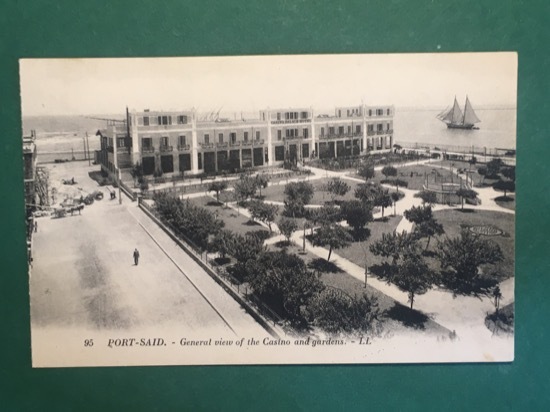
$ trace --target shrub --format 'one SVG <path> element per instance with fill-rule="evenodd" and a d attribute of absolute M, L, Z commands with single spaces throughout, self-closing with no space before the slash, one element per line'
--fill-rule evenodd
<path fill-rule="evenodd" d="M 365 294 L 359 298 L 351 298 L 342 292 L 338 293 L 325 293 L 327 292 L 316 295 L 307 307 L 314 324 L 322 329 L 332 335 L 372 333 L 377 328 L 379 312 L 377 300 L 373 297 L 369 297 Z"/>

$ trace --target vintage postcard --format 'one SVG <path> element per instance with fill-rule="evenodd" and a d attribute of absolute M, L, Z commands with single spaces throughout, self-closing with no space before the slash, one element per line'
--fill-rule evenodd
<path fill-rule="evenodd" d="M 514 354 L 514 279 L 517 53 L 440 53 L 436 54 L 318 55 L 97 59 L 21 59 L 20 68 L 33 367 L 164 365 L 461 362 L 513 361 Z"/>

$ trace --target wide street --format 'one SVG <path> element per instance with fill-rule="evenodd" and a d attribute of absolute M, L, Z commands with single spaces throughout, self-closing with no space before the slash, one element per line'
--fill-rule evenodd
<path fill-rule="evenodd" d="M 84 208 L 81 215 L 77 213 L 61 218 L 43 217 L 38 219 L 38 229 L 33 238 L 33 262 L 30 278 L 31 317 L 33 330 L 46 331 L 50 328 L 127 332 L 159 328 L 165 330 L 173 328 L 194 336 L 238 337 L 243 335 L 264 336 L 268 333 L 202 269 L 141 211 L 136 204 L 123 195 L 122 205 L 118 199 L 110 200 L 108 191 L 89 178 L 88 172 L 99 168 L 80 162 L 50 165 L 50 182 L 58 187 L 58 201 L 62 200 L 64 193 L 82 191 L 103 190 L 104 199 Z M 58 183 L 63 177 L 69 180 L 73 176 L 77 185 L 64 187 Z M 135 247 L 140 253 L 139 266 L 134 265 L 132 254 Z"/>

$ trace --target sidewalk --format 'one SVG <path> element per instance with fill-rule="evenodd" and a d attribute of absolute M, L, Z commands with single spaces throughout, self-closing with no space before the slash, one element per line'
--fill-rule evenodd
<path fill-rule="evenodd" d="M 182 249 L 134 203 L 127 208 L 130 213 L 139 224 L 157 244 L 169 257 L 182 273 L 200 292 L 213 306 L 216 311 L 219 312 L 239 337 L 250 335 L 251 336 L 270 336 L 233 298 L 232 298 Z"/>

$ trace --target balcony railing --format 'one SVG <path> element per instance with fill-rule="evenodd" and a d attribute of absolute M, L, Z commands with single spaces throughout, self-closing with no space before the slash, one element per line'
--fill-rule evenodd
<path fill-rule="evenodd" d="M 199 144 L 203 149 L 207 149 L 214 148 L 214 144 L 212 143 L 199 143 Z"/>
<path fill-rule="evenodd" d="M 384 109 L 382 114 L 375 114 L 377 113 L 373 111 L 369 116 L 369 114 L 368 110 L 366 113 L 366 117 L 369 118 L 376 118 L 387 117 L 391 117 L 394 115 L 393 110 L 390 110 L 390 113 L 388 114 L 386 109 Z"/>
<path fill-rule="evenodd" d="M 155 151 L 154 147 L 152 146 L 143 146 L 141 149 L 142 153 L 154 153 Z"/>
<path fill-rule="evenodd" d="M 345 133 L 341 134 L 335 134 L 319 135 L 319 138 L 322 139 L 333 139 L 344 138 L 361 137 L 362 135 L 362 133 Z"/>
<path fill-rule="evenodd" d="M 160 147 L 160 151 L 163 152 L 169 152 L 173 151 L 173 146 L 169 145 L 161 145 Z"/>
<path fill-rule="evenodd" d="M 138 129 L 143 132 L 157 131 L 162 130 L 178 130 L 182 129 L 186 130 L 190 130 L 192 126 L 190 123 L 185 124 L 171 123 L 173 124 L 165 125 L 160 125 L 156 124 L 150 125 L 138 125 Z"/>
<path fill-rule="evenodd" d="M 216 144 L 216 147 L 219 148 L 227 148 L 229 144 L 226 142 L 220 142 Z"/>
<path fill-rule="evenodd" d="M 370 131 L 367 131 L 367 136 L 371 136 L 376 135 L 376 131 L 372 130 L 368 130 Z"/>
<path fill-rule="evenodd" d="M 241 146 L 241 141 L 233 141 L 235 142 L 230 142 L 230 146 L 232 147 L 236 147 Z"/>
<path fill-rule="evenodd" d="M 285 136 L 284 138 L 283 136 L 283 141 L 289 141 L 298 140 L 309 139 L 309 135 L 308 137 L 300 136 Z"/>
<path fill-rule="evenodd" d="M 271 123 L 274 124 L 290 124 L 305 123 L 309 123 L 311 122 L 311 118 L 306 118 L 308 119 L 290 119 L 276 120 L 272 120 Z"/>
<path fill-rule="evenodd" d="M 190 145 L 178 145 L 178 150 L 181 151 L 186 151 L 190 150 Z"/>

